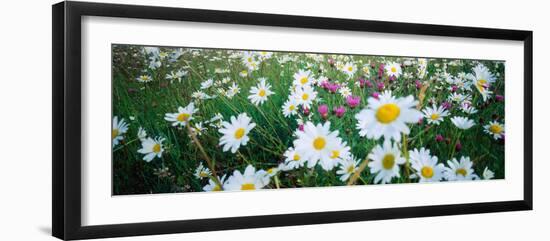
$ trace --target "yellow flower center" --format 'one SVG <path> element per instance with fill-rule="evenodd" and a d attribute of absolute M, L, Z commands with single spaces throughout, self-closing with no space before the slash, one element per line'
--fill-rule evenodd
<path fill-rule="evenodd" d="M 353 173 L 355 171 L 355 167 L 353 166 L 349 166 L 347 172 L 349 173 Z"/>
<path fill-rule="evenodd" d="M 261 89 L 258 94 L 260 97 L 264 97 L 266 95 L 266 91 L 263 89 Z"/>
<path fill-rule="evenodd" d="M 325 138 L 321 137 L 318 137 L 314 139 L 313 143 L 313 147 L 317 150 L 321 150 L 325 147 L 326 143 L 326 142 Z"/>
<path fill-rule="evenodd" d="M 308 100 L 309 96 L 307 93 L 304 93 L 302 96 L 302 99 L 305 100 L 303 101 Z"/>
<path fill-rule="evenodd" d="M 247 60 L 250 64 L 253 60 L 251 57 L 248 57 Z"/>
<path fill-rule="evenodd" d="M 222 190 L 220 186 L 219 185 L 215 185 L 214 189 L 213 187 L 212 190 L 213 191 L 221 191 Z"/>
<path fill-rule="evenodd" d="M 487 82 L 485 79 L 481 79 L 479 80 L 478 80 L 476 85 L 478 89 L 483 90 L 487 87 L 485 86 Z"/>
<path fill-rule="evenodd" d="M 459 175 L 461 175 L 465 177 L 467 175 L 467 171 L 463 168 L 460 168 L 456 170 L 456 174 Z"/>
<path fill-rule="evenodd" d="M 430 120 L 437 120 L 438 119 L 440 115 L 436 113 L 432 114 L 431 114 L 430 118 L 432 119 Z"/>
<path fill-rule="evenodd" d="M 392 154 L 386 154 L 383 158 L 382 163 L 383 167 L 388 170 L 393 168 L 393 167 L 395 163 L 395 156 Z"/>
<path fill-rule="evenodd" d="M 296 107 L 294 106 L 296 105 L 290 105 L 289 108 L 290 111 L 294 111 Z"/>
<path fill-rule="evenodd" d="M 234 136 L 235 136 L 236 139 L 241 139 L 245 134 L 245 129 L 243 128 L 238 128 L 235 132 Z"/>
<path fill-rule="evenodd" d="M 188 120 L 190 116 L 190 114 L 186 113 L 182 113 L 178 115 L 176 119 L 180 122 L 184 122 Z"/>
<path fill-rule="evenodd" d="M 152 149 L 154 153 L 160 153 L 161 149 L 161 145 L 157 143 L 153 146 L 153 147 Z"/>
<path fill-rule="evenodd" d="M 387 124 L 392 122 L 398 118 L 400 113 L 400 109 L 396 104 L 392 103 L 388 103 L 383 105 L 379 107 L 376 113 L 376 117 L 378 121 L 384 124 Z"/>
<path fill-rule="evenodd" d="M 254 190 L 256 189 L 254 184 L 252 183 L 246 183 L 241 185 L 241 190 Z"/>
<path fill-rule="evenodd" d="M 268 174 L 272 174 L 274 172 L 274 168 L 271 168 L 267 170 L 267 172 Z"/>
<path fill-rule="evenodd" d="M 495 134 L 499 134 L 501 133 L 503 128 L 499 125 L 498 124 L 494 124 L 489 127 L 489 131 Z"/>
<path fill-rule="evenodd" d="M 112 139 L 113 139 L 118 136 L 119 132 L 119 130 L 117 129 L 112 129 Z"/>
<path fill-rule="evenodd" d="M 301 157 L 297 154 L 294 154 L 293 159 L 295 161 L 299 161 Z"/>
<path fill-rule="evenodd" d="M 433 168 L 428 166 L 424 166 L 421 170 L 421 175 L 426 178 L 432 178 L 434 174 Z"/>
<path fill-rule="evenodd" d="M 396 67 L 391 67 L 391 71 L 392 73 L 396 73 L 397 71 Z"/>
<path fill-rule="evenodd" d="M 303 77 L 300 79 L 300 83 L 303 85 L 307 83 L 308 83 L 309 80 L 308 77 Z"/>
<path fill-rule="evenodd" d="M 348 69 L 349 72 L 353 71 L 353 67 L 351 66 L 349 66 Z"/>
<path fill-rule="evenodd" d="M 331 154 L 330 158 L 334 159 L 339 157 L 340 155 L 340 151 L 336 150 L 333 150 L 331 153 Z"/>
<path fill-rule="evenodd" d="M 199 174 L 200 177 L 208 177 L 208 173 L 203 171 L 202 170 Z"/>

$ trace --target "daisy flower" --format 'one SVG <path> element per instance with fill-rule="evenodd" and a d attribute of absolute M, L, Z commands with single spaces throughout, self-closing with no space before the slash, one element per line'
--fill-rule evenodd
<path fill-rule="evenodd" d="M 208 184 L 203 187 L 203 191 L 209 192 L 212 191 L 222 191 L 222 187 L 216 184 L 216 182 L 211 178 L 209 178 Z M 225 175 L 220 179 L 219 179 L 223 186 L 223 184 L 226 178 L 226 175 Z"/>
<path fill-rule="evenodd" d="M 285 117 L 289 117 L 297 114 L 297 109 L 298 103 L 296 99 L 294 98 L 289 98 L 283 105 L 283 114 Z"/>
<path fill-rule="evenodd" d="M 347 97 L 352 95 L 351 89 L 350 88 L 346 86 L 342 86 L 338 91 L 342 96 L 342 97 L 347 98 Z"/>
<path fill-rule="evenodd" d="M 267 84 L 265 78 L 260 78 L 260 83 L 255 87 L 251 87 L 250 92 L 251 95 L 247 97 L 249 98 L 254 105 L 258 105 L 257 106 L 262 104 L 267 100 L 268 96 L 273 94 L 274 93 L 270 90 L 271 86 L 268 82 Z"/>
<path fill-rule="evenodd" d="M 307 85 L 311 85 L 312 82 L 311 71 L 307 70 L 300 70 L 296 73 L 295 73 L 293 77 L 294 77 L 293 85 L 296 86 L 302 87 Z"/>
<path fill-rule="evenodd" d="M 141 141 L 142 148 L 137 151 L 138 153 L 145 154 L 143 158 L 144 161 L 149 162 L 150 162 L 156 157 L 160 158 L 161 157 L 164 150 L 162 142 L 166 139 L 165 138 L 159 137 L 153 138 L 149 137 Z"/>
<path fill-rule="evenodd" d="M 314 99 L 317 97 L 317 92 L 310 86 L 305 86 L 300 88 L 296 88 L 294 95 L 295 98 L 298 104 L 305 108 L 310 108 Z"/>
<path fill-rule="evenodd" d="M 342 69 L 343 72 L 349 76 L 347 77 L 352 77 L 355 73 L 357 70 L 356 66 L 352 63 L 349 62 L 345 64 Z"/>
<path fill-rule="evenodd" d="M 219 132 L 224 135 L 220 139 L 220 145 L 223 146 L 223 152 L 227 151 L 231 149 L 231 153 L 235 153 L 240 146 L 245 146 L 249 139 L 248 134 L 256 125 L 255 123 L 251 123 L 251 118 L 245 113 L 240 113 L 236 119 L 234 115 L 230 118 L 231 122 L 224 121 L 222 124 L 223 128 L 219 129 Z"/>
<path fill-rule="evenodd" d="M 120 141 L 124 139 L 123 134 L 125 134 L 128 130 L 128 125 L 124 120 L 122 117 L 119 121 L 117 116 L 114 116 L 112 122 L 112 147 L 114 147 L 119 144 Z"/>
<path fill-rule="evenodd" d="M 419 182 L 437 182 L 441 181 L 444 175 L 445 168 L 443 164 L 438 162 L 437 156 L 430 155 L 430 150 L 423 148 L 419 149 L 409 150 L 409 155 L 411 163 L 411 167 L 417 172 L 411 175 L 412 178 L 419 178 Z"/>
<path fill-rule="evenodd" d="M 450 95 L 449 95 L 448 99 L 453 102 L 458 103 L 460 103 L 470 98 L 468 97 L 470 96 L 464 96 L 463 94 L 453 93 Z"/>
<path fill-rule="evenodd" d="M 266 171 L 262 170 L 257 171 L 252 165 L 248 165 L 243 173 L 237 170 L 234 171 L 233 175 L 228 178 L 223 185 L 223 190 L 252 190 L 261 189 L 269 184 L 270 180 L 269 176 Z"/>
<path fill-rule="evenodd" d="M 473 107 L 471 102 L 467 101 L 464 101 L 461 105 L 460 109 L 465 113 L 468 114 L 474 114 L 478 112 L 478 110 L 474 107 Z"/>
<path fill-rule="evenodd" d="M 337 148 L 341 141 L 338 137 L 338 131 L 330 131 L 330 122 L 326 122 L 325 124 L 319 124 L 315 125 L 309 121 L 304 124 L 304 130 L 295 132 L 297 138 L 294 142 L 296 152 L 305 160 L 307 160 L 309 169 L 313 167 L 320 161 L 324 166 L 322 167 L 330 167 L 334 160 L 333 156 L 336 154 L 332 152 Z"/>
<path fill-rule="evenodd" d="M 343 182 L 347 181 L 358 169 L 357 164 L 358 166 L 359 161 L 352 154 L 349 159 L 348 157 L 347 159 L 340 162 L 340 169 L 336 171 L 336 174 L 341 175 L 339 179 Z"/>
<path fill-rule="evenodd" d="M 427 68 L 428 60 L 424 58 L 418 58 L 417 61 L 418 65 L 417 70 L 417 74 L 419 78 L 424 78 L 427 72 Z"/>
<path fill-rule="evenodd" d="M 330 155 L 328 159 L 322 159 L 318 162 L 324 170 L 329 171 L 333 169 L 334 167 L 338 165 L 338 163 L 342 161 L 350 158 L 350 148 L 345 141 L 343 143 L 339 137 L 338 140 L 334 142 L 334 145 L 330 147 Z"/>
<path fill-rule="evenodd" d="M 488 167 L 485 167 L 485 168 L 482 175 L 484 180 L 489 180 L 494 178 L 494 172 L 488 169 Z"/>
<path fill-rule="evenodd" d="M 167 121 L 172 122 L 172 126 L 185 126 L 189 121 L 193 119 L 193 114 L 198 111 L 198 108 L 196 109 L 193 102 L 189 103 L 185 108 L 180 106 L 179 108 L 178 106 L 178 112 L 174 113 L 166 113 L 164 119 Z"/>
<path fill-rule="evenodd" d="M 147 138 L 147 134 L 146 130 L 142 127 L 140 126 L 138 130 L 137 136 L 139 140 L 143 141 L 143 140 Z"/>
<path fill-rule="evenodd" d="M 137 77 L 136 80 L 141 83 L 147 83 L 152 81 L 153 80 L 151 76 L 147 75 L 141 75 Z"/>
<path fill-rule="evenodd" d="M 484 126 L 484 132 L 485 132 L 492 136 L 496 140 L 503 138 L 505 133 L 504 132 L 504 125 L 496 121 L 491 121 L 489 124 Z"/>
<path fill-rule="evenodd" d="M 394 140 L 399 141 L 401 137 L 401 133 L 409 134 L 410 130 L 406 124 L 411 123 L 417 123 L 422 116 L 422 113 L 416 109 L 417 101 L 411 96 L 397 98 L 393 97 L 390 91 L 385 91 L 384 93 L 378 96 L 378 98 L 370 97 L 368 100 L 368 106 L 356 115 L 354 116 L 358 121 L 357 126 L 360 136 L 365 136 L 370 139 L 378 139 L 383 136 L 387 139 L 393 138 Z"/>
<path fill-rule="evenodd" d="M 441 106 L 437 106 L 434 104 L 431 108 L 427 107 L 423 110 L 424 116 L 427 120 L 428 123 L 431 124 L 439 125 L 440 122 L 442 122 L 444 117 L 448 116 L 448 114 L 449 114 L 447 110 Z"/>
<path fill-rule="evenodd" d="M 254 54 L 252 52 L 244 51 L 242 55 L 242 61 L 244 65 L 249 66 L 254 65 L 256 62 Z"/>
<path fill-rule="evenodd" d="M 474 121 L 466 117 L 462 117 L 458 116 L 457 117 L 453 117 L 451 118 L 451 122 L 458 128 L 464 130 L 466 130 L 470 128 L 475 125 Z"/>
<path fill-rule="evenodd" d="M 202 90 L 210 88 L 213 84 L 214 83 L 213 79 L 208 79 L 205 81 L 201 82 L 201 86 L 200 89 L 204 89 Z"/>
<path fill-rule="evenodd" d="M 248 75 L 248 71 L 247 70 L 243 70 L 239 72 L 239 76 L 244 78 L 245 77 L 249 76 Z"/>
<path fill-rule="evenodd" d="M 226 97 L 228 97 L 230 99 L 236 95 L 240 92 L 240 88 L 238 86 L 234 81 L 226 93 Z"/>
<path fill-rule="evenodd" d="M 397 63 L 393 62 L 385 65 L 384 68 L 388 76 L 398 78 L 402 73 L 401 65 Z"/>
<path fill-rule="evenodd" d="M 285 159 L 284 163 L 288 169 L 297 169 L 303 166 L 304 166 L 306 160 L 302 158 L 301 157 L 294 149 L 293 147 L 289 147 L 285 153 L 284 152 Z"/>
<path fill-rule="evenodd" d="M 368 163 L 371 173 L 377 173 L 374 180 L 374 183 L 380 183 L 384 184 L 386 183 L 390 183 L 393 177 L 400 177 L 399 170 L 399 165 L 404 164 L 406 160 L 401 156 L 401 152 L 397 143 L 393 143 L 389 140 L 385 140 L 382 146 L 378 145 L 374 147 L 368 157 L 372 161 Z"/>
<path fill-rule="evenodd" d="M 485 101 L 489 98 L 492 93 L 489 89 L 491 85 L 495 82 L 496 78 L 495 77 L 489 70 L 489 69 L 482 64 L 478 64 L 477 66 L 473 68 L 473 74 L 471 73 L 467 75 L 467 78 L 471 80 L 472 83 L 482 96 L 484 101 Z"/>
<path fill-rule="evenodd" d="M 200 90 L 193 92 L 191 96 L 192 98 L 202 100 L 208 99 L 212 98 L 212 97 Z"/>
<path fill-rule="evenodd" d="M 280 166 L 279 164 L 277 167 L 273 167 L 266 170 L 266 175 L 270 177 L 272 177 L 278 174 L 281 169 L 279 168 Z"/>
<path fill-rule="evenodd" d="M 195 169 L 194 176 L 198 179 L 206 178 L 212 174 L 209 168 L 205 167 L 202 162 L 201 162 L 197 168 Z"/>
<path fill-rule="evenodd" d="M 469 157 L 462 156 L 460 159 L 460 163 L 455 157 L 451 160 L 447 161 L 448 166 L 445 171 L 445 178 L 450 181 L 454 181 L 473 180 L 479 178 L 474 172 L 472 167 L 473 163 L 471 162 Z"/>

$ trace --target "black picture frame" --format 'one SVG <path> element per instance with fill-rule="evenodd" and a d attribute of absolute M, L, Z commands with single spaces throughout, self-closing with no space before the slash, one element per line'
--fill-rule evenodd
<path fill-rule="evenodd" d="M 53 131 L 53 159 L 52 235 L 64 240 L 159 234 L 298 225 L 419 217 L 527 210 L 532 210 L 533 199 L 532 178 L 532 101 L 533 31 L 527 31 L 406 23 L 269 14 L 145 6 L 81 2 L 61 2 L 52 6 L 53 39 L 52 43 L 53 81 Z M 136 219 L 136 223 L 92 226 L 81 226 L 81 141 L 83 137 L 81 131 L 81 20 L 82 16 L 95 16 L 185 21 L 307 28 L 317 29 L 358 31 L 436 36 L 462 37 L 522 41 L 524 46 L 524 192 L 522 200 L 465 204 L 360 210 L 274 215 L 154 222 L 141 222 Z"/>

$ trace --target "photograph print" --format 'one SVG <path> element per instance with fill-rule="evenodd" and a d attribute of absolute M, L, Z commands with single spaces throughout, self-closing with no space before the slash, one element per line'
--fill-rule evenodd
<path fill-rule="evenodd" d="M 505 92 L 505 61 L 491 60 L 298 52 L 281 51 L 152 46 L 112 44 L 112 195 L 229 191 L 338 186 L 425 183 L 437 182 L 480 181 L 505 178 Z"/>

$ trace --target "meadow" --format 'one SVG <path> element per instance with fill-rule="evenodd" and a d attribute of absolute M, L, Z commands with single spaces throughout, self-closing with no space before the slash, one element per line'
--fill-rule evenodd
<path fill-rule="evenodd" d="M 504 61 L 385 56 L 258 51 L 125 45 L 112 45 L 112 143 L 113 195 L 215 191 L 222 191 L 360 185 L 487 180 L 504 178 L 504 144 L 505 140 L 504 113 Z"/>

